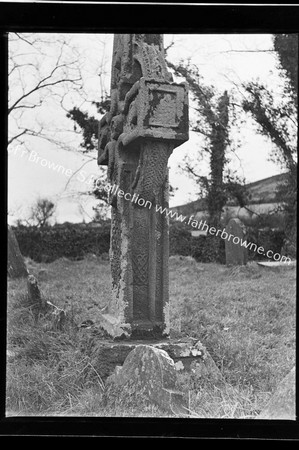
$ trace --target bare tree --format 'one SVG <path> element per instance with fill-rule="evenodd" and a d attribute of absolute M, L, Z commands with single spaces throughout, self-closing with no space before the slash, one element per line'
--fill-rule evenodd
<path fill-rule="evenodd" d="M 68 117 L 69 111 L 75 107 L 82 108 L 91 114 L 95 112 L 95 119 L 102 117 L 96 106 L 96 100 L 106 97 L 106 58 L 108 54 L 105 47 L 108 41 L 104 35 L 86 38 L 70 35 L 54 33 L 41 34 L 37 33 L 17 33 L 9 33 L 9 57 L 8 132 L 8 148 L 10 154 L 15 154 L 16 147 L 21 147 L 30 152 L 36 148 L 37 143 L 41 146 L 45 143 L 50 143 L 54 147 L 65 150 L 84 153 L 85 149 L 80 146 L 81 132 Z M 65 190 L 77 177 L 77 173 L 88 161 L 96 160 L 95 149 L 90 155 L 86 155 L 82 166 L 67 180 Z M 98 62 L 93 60 L 91 50 L 101 55 Z M 22 218 L 21 222 L 29 224 L 28 220 Z M 77 192 L 73 191 L 73 196 L 77 197 Z"/>
<path fill-rule="evenodd" d="M 83 63 L 83 59 L 77 49 L 71 43 L 71 38 L 64 35 L 42 35 L 34 33 L 10 33 L 9 38 L 9 104 L 8 108 L 9 124 L 9 130 L 8 145 L 16 144 L 21 145 L 26 145 L 26 137 L 31 136 L 41 139 L 48 139 L 52 142 L 60 145 L 62 140 L 57 138 L 57 131 L 59 131 L 59 119 L 65 117 L 65 113 L 72 97 L 84 97 L 84 91 L 81 71 Z M 58 122 L 52 119 L 58 118 Z"/>
<path fill-rule="evenodd" d="M 49 219 L 53 217 L 55 210 L 55 204 L 51 201 L 45 198 L 39 198 L 36 202 L 36 204 L 32 207 L 31 211 L 31 215 L 29 219 L 29 223 L 31 223 L 41 228 L 47 225 L 49 225 Z"/>

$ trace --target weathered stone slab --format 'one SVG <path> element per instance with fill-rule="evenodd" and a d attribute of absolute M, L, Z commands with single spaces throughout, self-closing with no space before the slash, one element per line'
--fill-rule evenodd
<path fill-rule="evenodd" d="M 30 274 L 27 279 L 27 288 L 28 300 L 32 310 L 35 320 L 37 321 L 40 313 L 45 312 L 46 308 L 46 303 L 42 297 L 39 287 L 38 282 L 34 275 Z"/>
<path fill-rule="evenodd" d="M 205 347 L 201 343 L 201 342 L 195 339 L 180 340 L 182 341 L 177 340 L 161 343 L 154 344 L 154 347 L 165 350 L 174 361 L 177 372 L 185 371 L 196 375 L 197 379 L 205 379 L 209 378 L 210 380 L 215 382 L 222 381 L 222 376 L 211 356 Z"/>
<path fill-rule="evenodd" d="M 40 290 L 38 284 L 37 280 L 34 275 L 30 274 L 27 279 L 27 288 L 29 301 L 34 304 L 37 303 L 43 307 L 45 306 L 45 303 L 43 303 Z"/>
<path fill-rule="evenodd" d="M 287 420 L 296 420 L 296 416 L 295 401 L 296 398 L 295 389 L 296 382 L 295 377 L 295 366 L 288 374 L 279 384 L 274 394 L 265 408 L 257 417 L 257 419 L 264 419 Z"/>
<path fill-rule="evenodd" d="M 108 404 L 113 404 L 117 401 L 124 405 L 127 401 L 132 405 L 139 405 L 143 401 L 148 401 L 173 414 L 187 414 L 187 403 L 182 392 L 177 389 L 177 374 L 173 360 L 169 356 L 165 351 L 148 345 L 138 345 L 135 349 L 131 351 L 125 360 L 122 367 L 117 367 L 115 371 L 107 380 L 105 386 L 105 396 Z"/>
<path fill-rule="evenodd" d="M 18 243 L 15 235 L 11 227 L 8 225 L 8 247 L 7 272 L 10 278 L 28 277 L 28 271 L 22 255 L 20 251 Z"/>
<path fill-rule="evenodd" d="M 222 381 L 222 376 L 214 361 L 204 346 L 196 339 L 187 338 L 185 339 L 168 339 L 160 341 L 146 341 L 147 345 L 167 352 L 174 362 L 175 368 L 178 373 L 183 372 L 188 372 L 194 374 L 198 380 L 207 378 L 213 382 Z M 112 374 L 116 366 L 122 366 L 129 353 L 139 345 L 144 344 L 145 342 L 141 340 L 137 341 L 131 340 L 125 341 L 97 340 L 93 349 L 92 356 L 92 363 L 103 380 Z"/>
<path fill-rule="evenodd" d="M 246 238 L 245 227 L 241 220 L 237 218 L 232 218 L 228 223 L 224 230 L 228 235 L 225 240 L 226 265 L 246 265 L 248 260 L 247 251 L 246 247 L 242 247 L 241 244 Z"/>
<path fill-rule="evenodd" d="M 40 315 L 47 315 L 51 319 L 48 325 L 50 330 L 62 330 L 65 324 L 66 320 L 66 314 L 64 310 L 58 307 L 49 301 L 45 300 L 42 295 L 36 278 L 32 274 L 27 277 L 27 288 L 28 298 L 35 320 L 37 321 Z"/>

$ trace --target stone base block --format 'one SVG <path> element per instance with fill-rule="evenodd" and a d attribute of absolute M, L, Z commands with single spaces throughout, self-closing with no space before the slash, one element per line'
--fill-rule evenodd
<path fill-rule="evenodd" d="M 110 406 L 120 404 L 129 408 L 132 406 L 141 408 L 149 403 L 158 405 L 162 409 L 172 414 L 184 415 L 188 415 L 188 407 L 186 399 L 183 393 L 178 389 L 177 382 L 177 373 L 173 361 L 165 351 L 152 346 L 142 344 L 135 347 L 129 354 L 125 360 L 123 366 L 117 366 L 112 374 L 107 378 L 105 386 L 105 394 L 106 404 Z"/>
<path fill-rule="evenodd" d="M 104 380 L 113 373 L 116 366 L 122 366 L 128 354 L 139 345 L 148 345 L 160 350 L 165 351 L 173 361 L 175 368 L 178 373 L 183 372 L 190 372 L 194 374 L 199 378 L 209 378 L 216 382 L 222 381 L 222 376 L 214 361 L 204 346 L 198 340 L 190 338 L 172 339 L 159 340 L 161 341 L 154 340 L 150 341 L 140 340 L 117 341 L 99 340 L 95 343 L 92 354 L 93 364 L 97 371 Z"/>
<path fill-rule="evenodd" d="M 154 327 L 152 321 L 136 321 L 132 324 L 121 322 L 118 318 L 111 314 L 104 314 L 98 313 L 97 320 L 97 328 L 103 331 L 105 335 L 109 339 L 115 340 L 115 341 L 128 339 L 133 340 L 154 340 L 166 338 L 166 335 L 164 331 L 164 324 L 161 322 L 156 322 Z"/>

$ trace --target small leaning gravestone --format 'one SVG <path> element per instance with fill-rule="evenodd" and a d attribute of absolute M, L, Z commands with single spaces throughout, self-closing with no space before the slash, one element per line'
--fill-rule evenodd
<path fill-rule="evenodd" d="M 237 218 L 232 218 L 230 220 L 225 228 L 225 231 L 228 235 L 225 240 L 226 265 L 230 266 L 243 265 L 247 265 L 247 248 L 240 245 L 246 240 L 245 227 L 241 220 Z"/>

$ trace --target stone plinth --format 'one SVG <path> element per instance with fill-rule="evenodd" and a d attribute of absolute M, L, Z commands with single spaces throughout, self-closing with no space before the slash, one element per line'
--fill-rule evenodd
<path fill-rule="evenodd" d="M 136 346 L 127 356 L 122 367 L 117 366 L 112 375 L 106 380 L 105 391 L 106 404 L 110 405 L 119 402 L 123 405 L 129 402 L 133 406 L 139 405 L 143 402 L 157 405 L 162 409 L 173 414 L 188 415 L 188 405 L 186 397 L 178 388 L 177 376 L 177 372 L 173 361 L 165 351 L 153 346 L 141 344 Z"/>
<path fill-rule="evenodd" d="M 165 351 L 174 362 L 175 369 L 178 373 L 183 372 L 189 372 L 195 374 L 200 378 L 209 378 L 216 382 L 222 380 L 221 374 L 212 358 L 206 349 L 198 340 L 186 338 L 184 339 L 174 339 L 176 340 L 167 339 L 155 341 L 133 340 L 124 341 L 100 340 L 96 341 L 92 354 L 92 363 L 102 378 L 105 379 L 112 374 L 116 366 L 122 366 L 126 358 L 130 352 L 140 345 L 145 344 L 160 350 Z"/>

